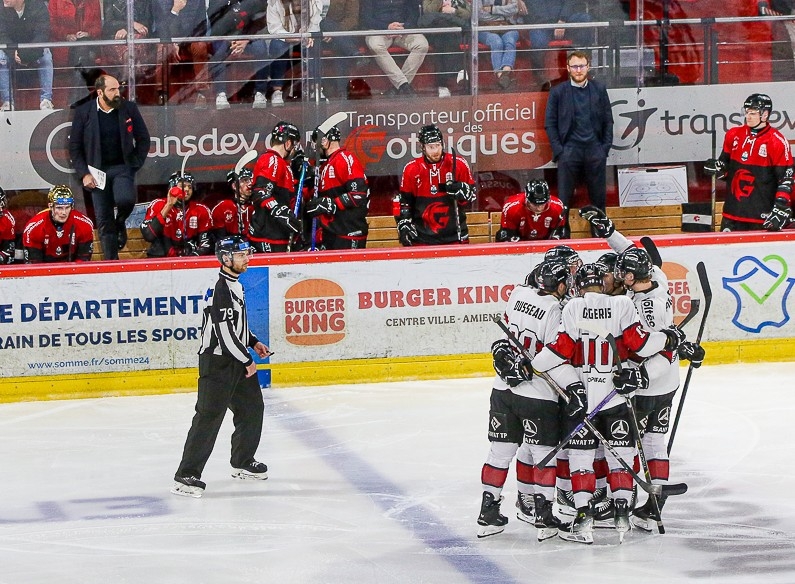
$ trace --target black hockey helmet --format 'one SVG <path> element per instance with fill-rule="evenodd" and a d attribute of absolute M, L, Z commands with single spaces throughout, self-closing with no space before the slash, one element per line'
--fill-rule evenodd
<path fill-rule="evenodd" d="M 234 184 L 237 180 L 241 180 L 240 181 L 253 178 L 253 173 L 250 169 L 242 168 L 239 174 L 234 171 L 234 169 L 228 172 L 226 178 L 228 184 Z"/>
<path fill-rule="evenodd" d="M 626 274 L 630 273 L 634 275 L 635 280 L 644 280 L 649 278 L 651 274 L 653 266 L 649 254 L 643 249 L 635 247 L 631 247 L 618 256 L 614 269 L 614 276 L 622 280 L 625 278 Z"/>
<path fill-rule="evenodd" d="M 181 184 L 188 183 L 192 186 L 195 186 L 195 179 L 193 175 L 187 172 L 183 173 L 175 172 L 169 177 L 168 182 L 169 188 L 172 188 L 176 186 L 180 186 Z"/>
<path fill-rule="evenodd" d="M 575 250 L 566 245 L 557 245 L 546 252 L 544 256 L 544 261 L 555 260 L 564 262 L 569 268 L 582 266 L 582 262 Z"/>
<path fill-rule="evenodd" d="M 547 203 L 551 197 L 548 183 L 544 180 L 532 180 L 527 183 L 525 187 L 526 203 L 529 204 L 542 205 Z"/>
<path fill-rule="evenodd" d="M 618 254 L 611 252 L 607 252 L 598 258 L 596 262 L 604 266 L 606 272 L 613 273 L 615 268 L 616 262 L 618 258 Z"/>
<path fill-rule="evenodd" d="M 217 258 L 222 265 L 225 265 L 225 260 L 228 259 L 231 261 L 231 254 L 238 253 L 245 253 L 249 256 L 254 252 L 248 241 L 239 235 L 231 235 L 217 241 L 215 247 L 215 253 Z"/>
<path fill-rule="evenodd" d="M 297 126 L 287 121 L 281 121 L 276 124 L 271 133 L 271 141 L 275 143 L 284 144 L 288 139 L 296 143 L 300 142 L 300 132 Z"/>
<path fill-rule="evenodd" d="M 421 127 L 418 136 L 419 142 L 424 145 L 435 143 L 443 143 L 443 136 L 441 130 L 435 125 L 426 125 Z"/>
<path fill-rule="evenodd" d="M 558 286 L 562 283 L 568 287 L 569 270 L 567 265 L 563 262 L 558 260 L 550 260 L 544 262 L 538 266 L 538 270 L 536 278 L 538 288 L 543 291 L 551 294 L 557 292 Z"/>
<path fill-rule="evenodd" d="M 72 190 L 66 185 L 58 184 L 60 185 L 55 185 L 49 190 L 48 197 L 48 203 L 52 205 L 69 205 L 74 206 L 74 198 Z"/>
<path fill-rule="evenodd" d="M 340 142 L 342 137 L 341 132 L 337 126 L 332 126 L 329 131 L 324 134 L 321 132 L 319 127 L 315 128 L 312 133 L 311 137 L 312 143 L 317 143 L 319 139 L 324 137 L 331 141 Z"/>
<path fill-rule="evenodd" d="M 769 95 L 765 94 L 755 93 L 747 97 L 743 105 L 743 109 L 756 109 L 762 112 L 771 112 L 773 108 L 772 100 Z"/>
<path fill-rule="evenodd" d="M 6 208 L 7 208 L 8 204 L 7 196 L 4 190 L 0 186 L 0 211 L 1 211 Z"/>
<path fill-rule="evenodd" d="M 534 267 L 525 277 L 524 285 L 527 286 L 538 289 L 539 287 L 538 279 L 538 275 L 544 262 L 541 262 Z"/>
<path fill-rule="evenodd" d="M 594 286 L 603 287 L 603 277 L 605 273 L 603 266 L 598 263 L 591 263 L 580 266 L 575 275 L 576 284 L 579 290 Z"/>

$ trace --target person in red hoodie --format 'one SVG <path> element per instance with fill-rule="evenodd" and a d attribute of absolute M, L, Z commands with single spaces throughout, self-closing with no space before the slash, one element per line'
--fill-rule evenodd
<path fill-rule="evenodd" d="M 93 253 L 93 224 L 90 219 L 80 212 L 74 209 L 74 198 L 71 189 L 64 185 L 54 185 L 48 193 L 48 208 L 34 215 L 24 228 L 23 243 L 26 263 L 50 263 L 55 262 L 90 261 Z"/>
<path fill-rule="evenodd" d="M 99 53 L 99 48 L 86 43 L 101 38 L 102 28 L 100 0 L 49 0 L 49 9 L 51 25 L 51 39 L 56 42 L 73 42 L 81 44 L 73 47 L 57 47 L 52 49 L 53 60 L 55 67 L 96 67 Z"/>

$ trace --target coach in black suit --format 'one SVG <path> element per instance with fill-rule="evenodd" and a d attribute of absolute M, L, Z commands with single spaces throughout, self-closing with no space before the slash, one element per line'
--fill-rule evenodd
<path fill-rule="evenodd" d="M 137 197 L 135 174 L 144 164 L 150 148 L 150 134 L 136 104 L 121 99 L 118 80 L 109 75 L 100 75 L 95 84 L 97 99 L 88 101 L 75 109 L 69 140 L 69 151 L 72 164 L 85 189 L 91 192 L 99 237 L 105 259 L 118 259 L 118 251 L 126 245 L 127 237 L 125 222 L 133 210 Z M 106 183 L 103 189 L 98 188 L 96 179 L 89 170 L 89 165 L 106 173 Z M 114 206 L 117 210 L 114 216 Z"/>
<path fill-rule="evenodd" d="M 545 120 L 545 127 L 553 153 L 553 160 L 558 164 L 558 196 L 568 208 L 577 182 L 583 180 L 587 187 L 591 204 L 604 210 L 606 197 L 606 162 L 613 139 L 613 118 L 611 105 L 605 86 L 597 81 L 588 78 L 590 59 L 587 53 L 575 50 L 568 56 L 567 65 L 569 79 L 553 88 L 548 99 Z"/>

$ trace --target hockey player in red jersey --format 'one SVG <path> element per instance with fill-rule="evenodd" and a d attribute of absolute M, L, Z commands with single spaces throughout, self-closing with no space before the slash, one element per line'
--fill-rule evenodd
<path fill-rule="evenodd" d="M 366 220 L 369 203 L 369 193 L 368 182 L 362 165 L 354 155 L 340 147 L 341 133 L 337 126 L 333 126 L 324 136 L 318 127 L 312 134 L 312 140 L 318 147 L 320 155 L 327 160 L 320 170 L 320 182 L 318 186 L 318 196 L 309 200 L 306 205 L 306 214 L 311 217 L 318 217 L 322 233 L 322 249 L 332 250 L 355 249 L 362 249 L 366 247 L 368 225 Z"/>
<path fill-rule="evenodd" d="M 481 510 L 478 520 L 478 538 L 502 532 L 508 520 L 500 514 L 501 493 L 507 478 L 510 464 L 515 455 L 518 488 L 517 519 L 536 525 L 538 540 L 542 541 L 556 535 L 559 523 L 552 511 L 556 469 L 554 459 L 549 466 L 538 469 L 533 466 L 545 457 L 557 443 L 560 435 L 558 396 L 544 380 L 519 369 L 529 365 L 506 337 L 492 344 L 494 367 L 498 374 L 494 379 L 490 402 L 490 416 L 489 431 L 490 451 L 481 473 L 483 489 Z M 508 301 L 504 317 L 507 326 L 532 357 L 546 344 L 555 340 L 560 322 L 560 302 L 567 290 L 568 268 L 561 262 L 543 262 L 536 271 L 535 287 L 517 285 Z"/>
<path fill-rule="evenodd" d="M 649 357 L 661 351 L 675 351 L 684 335 L 675 328 L 667 328 L 659 332 L 649 332 L 642 328 L 633 302 L 627 296 L 609 296 L 603 293 L 603 267 L 598 264 L 585 264 L 577 271 L 576 278 L 580 296 L 571 299 L 563 309 L 561 326 L 556 340 L 539 353 L 533 361 L 533 369 L 547 371 L 560 386 L 565 388 L 570 400 L 566 412 L 571 430 L 615 389 L 618 394 L 609 400 L 592 421 L 624 460 L 632 461 L 635 454 L 634 441 L 628 407 L 623 396 L 648 385 L 644 369 L 625 367 L 619 373 L 613 369 L 613 350 L 603 335 L 610 333 L 616 338 L 622 360 L 630 352 L 642 357 Z M 595 488 L 594 457 L 598 442 L 592 433 L 585 429 L 568 443 L 572 485 L 577 512 L 574 522 L 568 526 L 562 526 L 558 535 L 565 540 L 583 543 L 593 543 L 593 511 L 590 504 Z M 629 528 L 629 504 L 632 495 L 633 479 L 612 454 L 607 452 L 609 471 L 608 479 L 615 508 L 615 526 L 621 537 Z"/>
<path fill-rule="evenodd" d="M 211 212 L 206 205 L 193 201 L 195 180 L 192 174 L 175 172 L 169 177 L 169 190 L 166 198 L 157 199 L 150 204 L 141 227 L 142 236 L 150 245 L 147 251 L 147 257 L 203 256 L 212 254 L 213 250 L 211 234 L 212 226 Z"/>
<path fill-rule="evenodd" d="M 82 213 L 74 209 L 74 199 L 71 189 L 64 185 L 54 185 L 48 193 L 48 208 L 34 215 L 24 228 L 23 243 L 26 263 L 39 263 L 85 261 L 90 261 L 93 253 L 93 223 Z"/>
<path fill-rule="evenodd" d="M 8 209 L 8 202 L 6 194 L 4 190 L 0 187 L 0 265 L 10 264 L 14 262 L 15 258 L 16 246 L 15 219 Z"/>
<path fill-rule="evenodd" d="M 545 180 L 531 180 L 526 184 L 524 193 L 519 193 L 506 198 L 501 215 L 501 227 L 495 238 L 497 242 L 528 240 L 561 239 L 566 225 L 566 209 L 561 201 L 556 197 L 551 196 L 549 186 Z"/>
<path fill-rule="evenodd" d="M 772 100 L 768 95 L 755 93 L 749 96 L 744 103 L 745 125 L 731 128 L 726 132 L 721 153 L 717 159 L 708 159 L 704 167 L 707 174 L 726 179 L 727 192 L 721 225 L 721 231 L 742 231 L 764 229 L 771 231 L 778 231 L 786 227 L 792 216 L 791 201 L 793 181 L 793 161 L 789 142 L 780 132 L 768 123 L 773 107 Z"/>
<path fill-rule="evenodd" d="M 233 169 L 227 173 L 227 181 L 233 192 L 233 196 L 216 204 L 212 211 L 213 235 L 217 241 L 225 238 L 230 235 L 240 235 L 247 239 L 253 206 L 250 201 L 253 181 L 253 174 L 251 170 L 244 168 L 239 172 L 239 176 Z"/>
<path fill-rule="evenodd" d="M 469 243 L 465 209 L 476 199 L 474 183 L 469 166 L 462 157 L 445 152 L 442 133 L 436 125 L 426 125 L 420 129 L 418 137 L 422 151 L 422 156 L 415 158 L 404 167 L 399 192 L 394 202 L 393 212 L 397 225 L 399 240 L 403 246 Z"/>
<path fill-rule="evenodd" d="M 254 170 L 254 183 L 251 200 L 254 209 L 249 229 L 249 239 L 253 248 L 259 252 L 287 252 L 291 236 L 300 235 L 301 225 L 292 210 L 295 197 L 296 183 L 289 160 L 300 141 L 300 132 L 294 124 L 283 121 L 276 124 L 271 133 L 271 147 L 257 159 Z"/>

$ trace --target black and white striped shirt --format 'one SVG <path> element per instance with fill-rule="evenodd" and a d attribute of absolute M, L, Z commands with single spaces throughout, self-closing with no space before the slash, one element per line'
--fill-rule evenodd
<path fill-rule="evenodd" d="M 221 270 L 214 289 L 208 289 L 205 295 L 205 306 L 203 314 L 200 354 L 224 355 L 239 360 L 245 367 L 254 362 L 247 348 L 252 347 L 259 341 L 249 329 L 248 325 L 243 287 L 238 278 Z"/>

